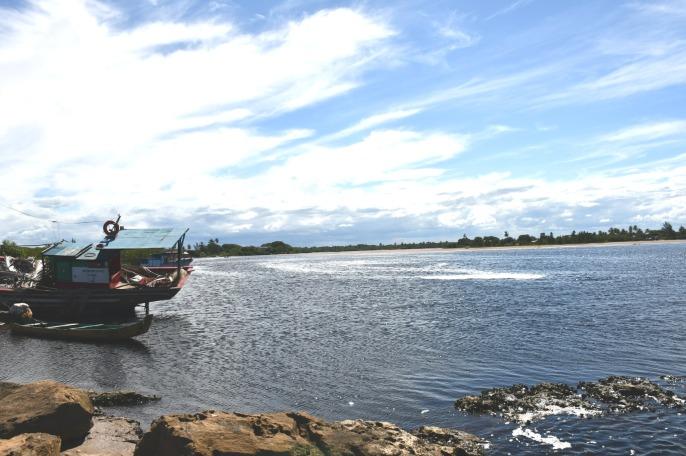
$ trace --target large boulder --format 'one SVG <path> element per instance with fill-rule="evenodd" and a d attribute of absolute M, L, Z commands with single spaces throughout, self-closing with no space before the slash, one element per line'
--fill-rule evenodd
<path fill-rule="evenodd" d="M 92 427 L 84 442 L 80 445 L 63 452 L 61 456 L 133 456 L 135 448 L 142 435 L 142 431 L 138 422 L 127 418 L 104 416 L 96 416 Z"/>
<path fill-rule="evenodd" d="M 41 433 L 31 433 L 27 434 L 22 434 L 6 440 L 0 440 L 0 456 L 59 456 L 61 442 L 60 438 L 52 435 Z"/>
<path fill-rule="evenodd" d="M 52 381 L 41 381 L 24 385 L 8 383 L 0 383 L 0 438 L 9 438 L 24 433 L 45 433 L 58 436 L 64 441 L 71 441 L 84 437 L 89 431 L 94 408 L 86 392 Z"/>
<path fill-rule="evenodd" d="M 329 423 L 304 413 L 275 413 L 259 415 L 207 411 L 202 413 L 163 416 L 153 422 L 150 431 L 145 434 L 136 449 L 135 456 L 164 456 L 168 455 L 191 456 L 211 456 L 222 454 L 237 456 L 321 456 L 333 454 L 343 456 L 420 456 L 478 455 L 483 453 L 483 440 L 469 434 L 437 428 L 423 428 L 411 434 L 389 423 L 356 420 Z"/>

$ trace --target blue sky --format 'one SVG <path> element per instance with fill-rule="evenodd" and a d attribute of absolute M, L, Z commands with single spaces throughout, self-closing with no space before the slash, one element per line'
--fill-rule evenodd
<path fill-rule="evenodd" d="M 70 236 L 87 241 L 98 237 L 99 225 L 70 223 L 106 219 L 119 212 L 127 226 L 189 226 L 194 240 L 218 237 L 222 242 L 261 243 L 279 239 L 299 245 L 455 239 L 480 234 L 564 232 L 632 225 L 655 228 L 668 219 L 678 226 L 686 220 L 686 0 L 549 2 L 543 0 L 350 2 L 293 0 L 282 2 L 194 1 L 102 2 L 78 0 L 0 2 L 0 177 L 3 183 L 0 237 L 39 243 Z"/>

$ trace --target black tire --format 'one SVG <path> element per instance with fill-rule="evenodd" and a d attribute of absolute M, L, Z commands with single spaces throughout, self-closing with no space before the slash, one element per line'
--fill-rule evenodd
<path fill-rule="evenodd" d="M 108 236 L 116 235 L 120 229 L 119 224 L 113 220 L 109 220 L 104 223 L 103 228 L 104 233 Z"/>

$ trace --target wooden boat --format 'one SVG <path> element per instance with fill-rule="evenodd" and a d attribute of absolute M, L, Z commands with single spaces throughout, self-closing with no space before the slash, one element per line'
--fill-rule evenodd
<path fill-rule="evenodd" d="M 36 317 L 52 321 L 86 321 L 106 316 L 122 318 L 132 316 L 137 305 L 172 299 L 185 285 L 193 269 L 183 255 L 183 244 L 188 230 L 168 228 L 152 229 L 126 229 L 118 224 L 119 218 L 115 221 L 107 221 L 103 227 L 105 238 L 98 243 L 79 244 L 63 241 L 51 245 L 42 252 L 34 273 L 6 272 L 7 277 L 0 275 L 0 307 L 9 308 L 14 303 L 29 303 Z M 176 262 L 173 267 L 151 268 L 124 264 L 128 254 L 146 253 L 150 251 L 163 250 L 171 261 L 169 252 L 172 248 L 176 253 Z"/>
<path fill-rule="evenodd" d="M 146 333 L 150 328 L 153 316 L 148 313 L 142 320 L 123 323 L 64 323 L 36 321 L 31 323 L 23 324 L 12 322 L 7 323 L 12 333 L 32 337 L 66 339 L 103 342 L 124 341 Z"/>

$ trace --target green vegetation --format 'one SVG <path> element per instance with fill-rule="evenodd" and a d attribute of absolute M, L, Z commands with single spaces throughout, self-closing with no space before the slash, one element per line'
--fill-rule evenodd
<path fill-rule="evenodd" d="M 611 228 L 607 231 L 588 232 L 582 231 L 569 234 L 555 236 L 552 232 L 548 234 L 542 232 L 538 237 L 528 234 L 522 234 L 512 238 L 506 230 L 502 238 L 495 236 L 478 236 L 472 239 L 465 235 L 456 241 L 380 244 L 362 244 L 338 246 L 298 247 L 292 246 L 281 241 L 277 241 L 256 246 L 241 246 L 237 244 L 220 244 L 219 238 L 211 239 L 206 243 L 201 242 L 187 248 L 194 257 L 219 256 L 240 256 L 324 252 L 366 251 L 373 250 L 415 249 L 432 248 L 469 248 L 515 246 L 552 245 L 638 241 L 686 239 L 686 229 L 683 225 L 676 231 L 669 222 L 665 222 L 660 229 L 642 229 L 635 225 L 631 226 L 627 229 Z"/>
<path fill-rule="evenodd" d="M 19 257 L 38 257 L 44 249 L 45 247 L 42 246 L 38 247 L 25 247 L 17 245 L 15 242 L 7 240 L 3 240 L 0 246 L 0 255 L 6 256 Z"/>

